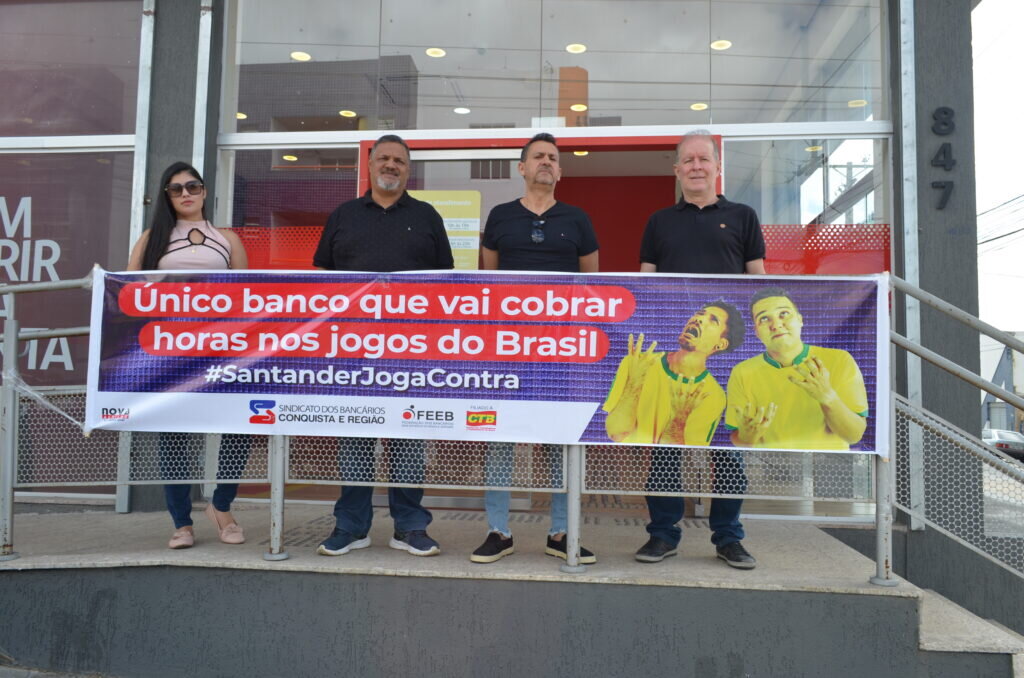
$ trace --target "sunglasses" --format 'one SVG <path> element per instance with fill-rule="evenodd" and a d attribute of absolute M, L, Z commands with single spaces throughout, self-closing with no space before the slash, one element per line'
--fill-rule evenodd
<path fill-rule="evenodd" d="M 178 197 L 182 195 L 184 191 L 191 195 L 198 195 L 204 190 L 204 184 L 196 179 L 183 184 L 177 183 L 168 184 L 164 189 L 171 197 Z"/>
<path fill-rule="evenodd" d="M 544 242 L 545 238 L 543 227 L 545 224 L 545 220 L 534 220 L 532 223 L 531 239 L 533 243 L 539 244 Z"/>

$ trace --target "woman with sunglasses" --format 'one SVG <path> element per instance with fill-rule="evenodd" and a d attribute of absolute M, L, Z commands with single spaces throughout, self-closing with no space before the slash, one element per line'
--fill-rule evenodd
<path fill-rule="evenodd" d="M 196 169 L 183 162 L 175 162 L 161 176 L 162 199 L 155 200 L 152 222 L 133 247 L 127 267 L 129 271 L 149 270 L 244 269 L 249 265 L 241 240 L 229 229 L 216 229 L 207 219 L 205 202 L 206 192 L 202 178 Z M 159 457 L 161 476 L 166 479 L 186 478 L 191 460 L 199 450 L 203 437 L 185 433 L 161 433 L 159 439 Z M 191 486 L 187 484 L 164 485 L 166 503 L 176 528 L 168 544 L 171 549 L 189 548 L 195 543 L 191 515 Z M 204 512 L 216 528 L 221 542 L 228 544 L 244 543 L 244 533 L 230 512 L 230 506 L 237 493 L 238 484 L 219 483 Z M 250 437 L 236 434 L 224 434 L 221 441 L 217 477 L 239 477 L 248 459 Z"/>

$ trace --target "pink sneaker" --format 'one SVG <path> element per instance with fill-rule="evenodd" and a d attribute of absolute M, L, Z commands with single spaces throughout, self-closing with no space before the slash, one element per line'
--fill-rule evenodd
<path fill-rule="evenodd" d="M 214 525 L 218 531 L 220 542 L 227 544 L 243 544 L 245 540 L 243 529 L 237 524 L 229 514 L 217 511 L 211 501 L 207 506 L 204 512 Z M 232 522 L 222 527 L 220 519 L 223 516 Z"/>
<path fill-rule="evenodd" d="M 183 527 L 175 531 L 168 543 L 168 548 L 173 549 L 183 549 L 192 547 L 194 544 L 194 535 L 192 530 L 187 527 Z"/>

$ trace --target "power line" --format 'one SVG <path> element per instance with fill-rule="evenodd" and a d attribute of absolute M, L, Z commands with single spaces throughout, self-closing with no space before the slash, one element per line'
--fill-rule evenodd
<path fill-rule="evenodd" d="M 1007 200 L 1002 203 L 991 208 L 987 210 L 977 213 L 979 217 L 983 215 L 1001 208 L 1002 207 L 1023 197 L 1024 197 L 1024 194 L 1019 194 L 1019 195 Z"/>
<path fill-rule="evenodd" d="M 977 243 L 980 246 L 1006 237 L 1017 233 L 1024 232 L 1024 226 L 1015 230 L 981 241 Z"/>

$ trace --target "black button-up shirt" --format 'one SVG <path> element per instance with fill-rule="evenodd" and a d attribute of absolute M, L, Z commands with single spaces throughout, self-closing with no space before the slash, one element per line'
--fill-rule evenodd
<path fill-rule="evenodd" d="M 329 270 L 383 272 L 419 270 L 445 270 L 454 268 L 454 261 L 442 218 L 430 204 L 416 199 L 405 192 L 395 204 L 385 209 L 373 201 L 369 190 L 365 195 L 342 204 L 329 216 L 313 258 L 313 266 Z"/>
<path fill-rule="evenodd" d="M 641 262 L 655 264 L 658 272 L 687 273 L 744 274 L 746 262 L 765 258 L 765 244 L 758 218 L 752 207 L 729 201 L 720 195 L 717 203 L 701 208 L 682 199 L 675 205 L 658 211 L 650 217 L 642 239 L 640 257 Z"/>

